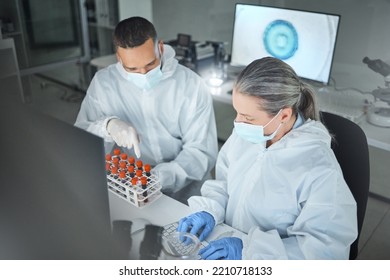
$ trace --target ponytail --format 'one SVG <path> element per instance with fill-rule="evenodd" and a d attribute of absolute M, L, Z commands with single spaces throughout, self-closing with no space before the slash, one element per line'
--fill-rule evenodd
<path fill-rule="evenodd" d="M 300 95 L 297 101 L 296 107 L 298 111 L 302 113 L 305 120 L 310 118 L 310 119 L 319 121 L 320 119 L 318 105 L 317 103 L 314 89 L 309 85 L 308 84 L 301 81 L 300 84 Z"/>

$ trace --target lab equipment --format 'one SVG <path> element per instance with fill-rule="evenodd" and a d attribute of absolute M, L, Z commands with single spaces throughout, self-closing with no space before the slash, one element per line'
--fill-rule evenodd
<path fill-rule="evenodd" d="M 225 237 L 220 239 L 216 240 L 210 242 L 208 246 L 200 250 L 199 253 L 202 259 L 209 260 L 216 260 L 220 259 L 229 260 L 242 260 L 242 254 L 243 244 L 241 239 L 236 237 Z"/>
<path fill-rule="evenodd" d="M 25 260 L 46 259 L 119 259 L 118 250 L 112 250 L 112 236 L 106 176 L 104 170 L 104 143 L 103 139 L 59 120 L 35 111 L 32 107 L 15 101 L 12 95 L 4 94 L 0 103 L 0 125 L 4 134 L 9 136 L 0 138 L 0 151 L 7 163 L 2 165 L 0 195 L 0 226 L 1 230 L 0 247 L 0 259 L 21 259 Z"/>
<path fill-rule="evenodd" d="M 198 252 L 201 244 L 199 240 L 195 235 L 185 232 L 179 232 L 175 231 L 163 237 L 162 245 L 162 259 L 181 260 L 190 260 L 199 259 Z"/>
<path fill-rule="evenodd" d="M 380 74 L 385 77 L 389 76 L 390 74 L 390 65 L 379 59 L 375 59 L 371 60 L 370 58 L 366 57 L 364 57 L 362 61 L 372 70 Z"/>
<path fill-rule="evenodd" d="M 236 67 L 245 66 L 256 59 L 268 56 L 272 56 L 283 60 L 287 63 L 291 65 L 299 76 L 323 84 L 328 84 L 330 76 L 338 31 L 340 16 L 333 14 L 257 5 L 245 4 L 236 4 L 235 11 L 232 43 L 231 66 Z"/>
<path fill-rule="evenodd" d="M 129 149 L 134 148 L 135 155 L 139 158 L 141 155 L 139 145 L 139 141 L 137 133 L 135 129 L 130 125 L 122 120 L 116 118 L 112 118 L 114 119 L 109 120 L 107 126 L 107 130 L 117 145 L 128 148 Z"/>
<path fill-rule="evenodd" d="M 390 65 L 379 59 L 374 59 L 372 60 L 367 57 L 363 58 L 363 63 L 367 64 L 370 69 L 380 74 L 384 77 L 385 81 L 385 88 L 380 88 L 373 90 L 372 94 L 376 100 L 387 103 L 389 106 L 385 107 L 384 105 L 375 105 L 370 108 L 367 113 L 367 121 L 374 125 L 385 127 L 390 127 L 390 69 Z"/>
<path fill-rule="evenodd" d="M 143 161 L 137 161 L 135 166 L 133 157 L 129 157 L 118 148 L 113 150 L 113 155 L 109 154 L 106 155 L 106 168 L 108 184 L 107 185 L 109 190 L 125 200 L 136 206 L 141 208 L 153 202 L 161 196 L 161 185 L 157 176 L 151 169 L 151 165 L 147 164 L 143 165 Z"/>
<path fill-rule="evenodd" d="M 356 90 L 352 89 L 334 90 L 327 87 L 323 87 L 317 90 L 317 95 L 319 106 L 321 111 L 335 114 L 341 116 L 350 120 L 357 124 L 361 123 L 364 118 L 365 107 L 367 106 L 366 101 L 366 96 L 360 92 Z"/>
<path fill-rule="evenodd" d="M 163 251 L 165 255 L 164 258 L 173 259 L 179 258 L 180 259 L 200 259 L 200 255 L 198 254 L 199 249 L 206 247 L 209 243 L 205 240 L 201 241 L 194 235 L 189 233 L 177 231 L 179 222 L 174 222 L 164 226 L 163 237 Z M 184 239 L 179 237 L 190 238 L 191 242 L 188 244 L 183 244 Z"/>
<path fill-rule="evenodd" d="M 190 233 L 198 236 L 199 240 L 203 241 L 211 232 L 215 226 L 215 222 L 214 218 L 211 214 L 204 211 L 194 213 L 188 216 L 183 218 L 179 221 L 179 225 L 177 229 L 178 231 L 183 232 L 190 232 Z"/>

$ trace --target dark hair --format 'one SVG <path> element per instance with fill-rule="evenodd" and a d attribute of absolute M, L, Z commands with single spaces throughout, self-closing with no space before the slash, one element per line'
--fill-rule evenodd
<path fill-rule="evenodd" d="M 266 57 L 254 61 L 247 66 L 239 75 L 234 86 L 236 91 L 242 94 L 253 96 L 259 98 L 259 107 L 271 115 L 275 115 L 283 108 L 292 108 L 294 113 L 301 112 L 305 119 L 319 120 L 319 113 L 315 93 L 312 87 L 300 80 L 293 68 L 286 63 L 276 58 L 270 57 Z"/>
<path fill-rule="evenodd" d="M 140 17 L 130 17 L 119 22 L 116 27 L 114 33 L 113 41 L 115 48 L 121 47 L 122 48 L 133 48 L 144 44 L 148 39 L 152 38 L 154 43 L 158 42 L 157 41 L 157 34 L 153 24 L 144 18 Z"/>

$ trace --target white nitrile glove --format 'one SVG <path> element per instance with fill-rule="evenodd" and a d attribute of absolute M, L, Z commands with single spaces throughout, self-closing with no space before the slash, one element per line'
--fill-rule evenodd
<path fill-rule="evenodd" d="M 112 119 L 108 122 L 107 127 L 107 131 L 111 136 L 118 146 L 125 147 L 129 149 L 134 148 L 135 155 L 139 158 L 141 155 L 139 145 L 139 141 L 138 136 L 136 131 L 132 126 L 125 122 L 119 119 Z"/>

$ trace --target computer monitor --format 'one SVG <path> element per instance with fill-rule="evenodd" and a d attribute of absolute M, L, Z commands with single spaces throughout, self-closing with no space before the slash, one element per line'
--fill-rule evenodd
<path fill-rule="evenodd" d="M 64 122 L 34 111 L 31 106 L 14 102 L 4 95 L 0 99 L 0 152 L 2 160 L 0 175 L 0 259 L 117 259 L 112 236 L 104 161 L 104 145 L 102 139 Z"/>
<path fill-rule="evenodd" d="M 326 84 L 329 82 L 333 58 L 335 49 L 340 17 L 339 15 L 272 7 L 268 6 L 243 4 L 236 4 L 235 11 L 233 34 L 232 42 L 231 65 L 240 67 L 244 67 L 254 60 L 268 56 L 279 58 L 293 67 L 297 74 L 302 78 Z"/>

